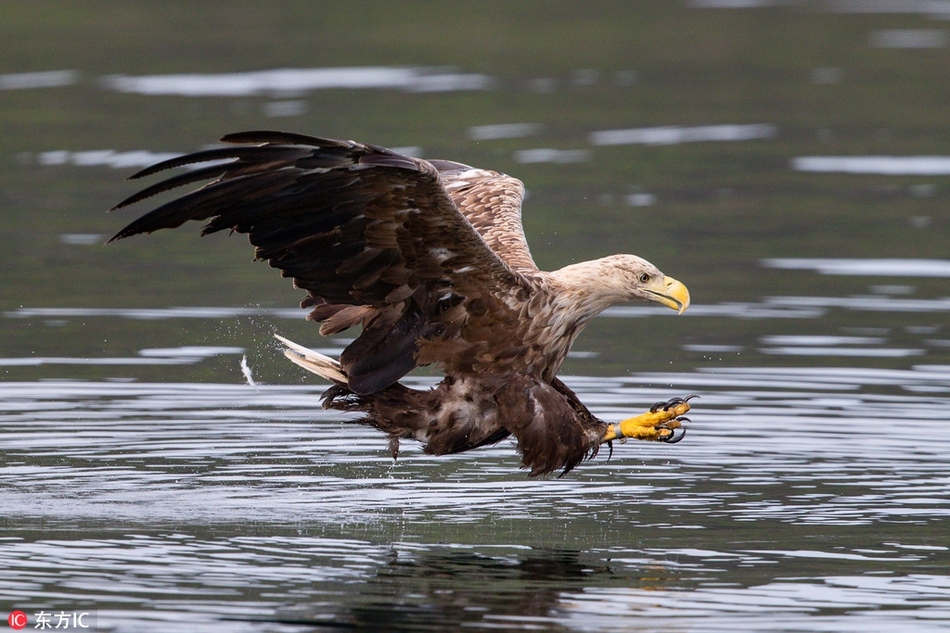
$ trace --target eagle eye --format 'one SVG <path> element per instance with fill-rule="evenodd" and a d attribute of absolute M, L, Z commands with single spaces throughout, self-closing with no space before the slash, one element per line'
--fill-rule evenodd
<path fill-rule="evenodd" d="M 644 284 L 649 282 L 650 280 L 650 275 L 646 273 L 641 273 L 639 276 L 639 281 Z"/>

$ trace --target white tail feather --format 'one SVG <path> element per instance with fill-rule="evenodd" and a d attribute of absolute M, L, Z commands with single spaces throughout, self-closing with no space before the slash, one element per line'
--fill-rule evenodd
<path fill-rule="evenodd" d="M 299 366 L 330 381 L 346 387 L 348 381 L 346 375 L 338 361 L 315 351 L 293 342 L 275 333 L 276 338 L 285 345 L 284 355 L 290 360 Z"/>

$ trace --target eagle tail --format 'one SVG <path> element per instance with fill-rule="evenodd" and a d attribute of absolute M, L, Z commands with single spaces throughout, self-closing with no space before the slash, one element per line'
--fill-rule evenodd
<path fill-rule="evenodd" d="M 348 377 L 339 362 L 334 359 L 289 340 L 275 333 L 276 338 L 285 346 L 284 355 L 295 364 L 336 384 L 343 387 L 348 387 Z"/>

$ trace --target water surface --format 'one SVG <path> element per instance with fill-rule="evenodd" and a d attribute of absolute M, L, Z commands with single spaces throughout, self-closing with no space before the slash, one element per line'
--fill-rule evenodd
<path fill-rule="evenodd" d="M 251 3 L 112 6 L 55 2 L 5 5 L 0 27 L 0 122 L 0 244 L 0 615 L 22 609 L 30 618 L 85 613 L 101 631 L 516 630 L 587 631 L 938 631 L 950 627 L 950 263 L 946 26 L 936 3 L 639 2 L 594 9 L 587 4 L 446 5 L 375 3 L 323 6 Z M 525 229 L 536 260 L 546 269 L 616 252 L 637 252 L 689 286 L 695 302 L 683 316 L 641 304 L 611 308 L 582 334 L 564 368 L 564 379 L 601 418 L 614 422 L 670 397 L 697 394 L 687 436 L 680 444 L 617 443 L 563 478 L 529 479 L 510 441 L 463 455 L 434 458 L 407 442 L 394 462 L 384 437 L 318 405 L 323 386 L 283 359 L 274 332 L 335 356 L 353 335 L 320 339 L 297 306 L 302 294 L 253 257 L 242 236 L 197 238 L 198 226 L 102 246 L 134 213 L 103 213 L 136 188 L 123 178 L 154 162 L 213 145 L 223 133 L 261 127 L 353 139 L 508 172 L 526 181 Z M 438 377 L 424 370 L 406 381 L 423 389 Z"/>

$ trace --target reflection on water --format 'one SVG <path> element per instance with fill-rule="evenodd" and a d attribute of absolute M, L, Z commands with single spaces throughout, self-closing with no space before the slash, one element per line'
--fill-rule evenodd
<path fill-rule="evenodd" d="M 722 142 L 745 141 L 770 138 L 777 133 L 774 125 L 723 125 L 688 127 L 664 127 L 594 131 L 587 137 L 591 146 L 625 145 L 629 144 L 666 145 L 695 142 Z M 119 169 L 146 167 L 181 154 L 143 150 L 128 151 L 102 150 L 68 151 L 54 150 L 37 153 L 36 162 L 44 166 L 70 165 L 83 166 L 107 166 Z M 131 82 L 132 89 L 144 92 L 181 90 L 186 95 L 188 90 L 205 91 L 198 94 L 226 95 L 228 90 L 252 94 L 264 88 L 255 81 L 248 81 L 245 76 L 268 73 L 241 73 L 220 77 L 197 76 L 191 77 L 166 76 L 120 79 Z M 530 148 L 515 151 L 512 158 L 519 164 L 546 163 L 584 163 L 593 159 L 591 149 Z M 515 124 L 476 126 L 469 128 L 469 137 L 477 141 L 527 137 L 535 135 L 542 128 L 538 124 Z M 425 82 L 413 84 L 416 91 L 431 90 L 479 89 L 490 86 L 488 79 L 483 85 L 465 75 L 423 75 Z M 306 111 L 306 105 L 297 99 L 265 103 L 264 114 L 269 117 L 298 116 Z M 814 159 L 804 158 L 793 164 L 794 169 L 809 171 L 826 171 L 812 167 Z M 357 83 L 362 82 L 360 69 L 314 69 L 319 70 L 347 70 L 340 76 L 352 78 Z M 422 155 L 422 147 L 394 148 L 410 155 Z M 299 90 L 313 89 L 313 85 L 301 80 Z M 642 202 L 638 204 L 635 197 L 630 206 L 646 206 Z M 376 87 L 369 83 L 358 87 Z"/>
<path fill-rule="evenodd" d="M 590 144 L 597 146 L 634 144 L 657 145 L 672 145 L 682 143 L 720 141 L 745 141 L 771 138 L 777 134 L 776 126 L 769 124 L 754 124 L 750 125 L 715 125 L 688 127 L 665 126 L 659 127 L 595 131 L 589 135 Z"/>
<path fill-rule="evenodd" d="M 696 630 L 713 631 L 758 630 L 815 631 L 938 631 L 948 616 L 947 598 L 948 582 L 945 576 L 918 575 L 897 578 L 845 575 L 824 578 L 816 582 L 803 582 L 797 579 L 773 582 L 751 588 L 714 587 L 702 588 L 685 593 L 655 593 L 631 591 L 626 589 L 592 589 L 574 597 L 576 608 L 567 612 L 578 630 L 618 630 L 617 611 L 636 615 L 637 630 Z M 762 612 L 770 613 L 770 621 L 762 622 Z"/>
<path fill-rule="evenodd" d="M 58 70 L 56 71 L 46 71 L 0 74 L 0 90 L 16 90 L 59 87 L 67 86 L 77 83 L 80 74 L 74 70 Z"/>
<path fill-rule="evenodd" d="M 224 96 L 246 96 L 260 94 L 293 94 L 326 89 L 400 89 L 412 92 L 439 92 L 463 90 L 484 90 L 493 87 L 494 80 L 487 75 L 452 72 L 441 68 L 364 66 L 352 67 L 296 69 L 292 68 L 217 74 L 177 74 L 142 76 L 112 76 L 103 79 L 104 84 L 116 91 L 149 95 Z"/>
<path fill-rule="evenodd" d="M 870 45 L 879 48 L 910 49 L 933 49 L 946 48 L 949 41 L 947 32 L 940 29 L 885 29 L 871 32 L 870 37 Z"/>
<path fill-rule="evenodd" d="M 268 316 L 277 318 L 302 319 L 306 317 L 307 311 L 294 308 L 230 307 L 209 307 L 193 306 L 191 307 L 174 307 L 151 309 L 99 308 L 21 308 L 5 312 L 3 316 L 9 318 L 59 318 L 110 317 L 144 320 L 190 318 L 201 319 L 225 319 L 243 316 Z"/>
<path fill-rule="evenodd" d="M 521 138 L 536 135 L 542 130 L 541 124 L 527 123 L 510 123 L 508 124 L 498 124 L 477 126 L 473 126 L 468 129 L 468 135 L 471 140 L 479 141 L 484 140 L 493 140 L 513 138 Z"/>
<path fill-rule="evenodd" d="M 162 161 L 177 157 L 179 153 L 155 152 L 144 150 L 118 152 L 113 150 L 94 150 L 78 151 L 54 150 L 37 153 L 37 164 L 44 166 L 53 166 L 70 164 L 78 166 L 107 166 L 118 169 L 125 169 L 146 167 Z"/>
<path fill-rule="evenodd" d="M 769 297 L 766 302 L 777 309 L 786 308 L 794 309 L 825 308 L 841 308 L 854 311 L 910 313 L 924 312 L 947 313 L 950 309 L 950 297 L 944 297 L 932 299 L 907 299 L 884 296 L 813 297 L 808 296 L 790 296 L 786 297 Z"/>
<path fill-rule="evenodd" d="M 279 630 L 297 625 L 386 626 L 401 630 L 440 630 L 447 622 L 485 627 L 598 630 L 636 626 L 744 630 L 766 628 L 778 616 L 794 630 L 849 629 L 904 630 L 905 625 L 950 617 L 950 554 L 941 525 L 950 519 L 949 367 L 924 366 L 910 370 L 758 368 L 603 378 L 567 377 L 567 381 L 600 417 L 615 420 L 655 399 L 692 391 L 701 397 L 688 440 L 675 446 L 620 443 L 563 479 L 533 480 L 516 471 L 517 457 L 508 443 L 458 456 L 436 458 L 408 445 L 394 464 L 380 434 L 317 407 L 321 386 L 55 381 L 0 384 L 0 505 L 4 510 L 0 579 L 14 605 L 74 609 L 93 604 L 104 629 L 160 631 L 186 623 L 191 631 Z"/>
<path fill-rule="evenodd" d="M 533 163 L 580 163 L 589 161 L 591 158 L 591 152 L 582 149 L 574 150 L 563 150 L 551 148 L 535 148 L 533 149 L 518 150 L 515 154 L 515 161 L 522 164 Z"/>
<path fill-rule="evenodd" d="M 762 265 L 769 268 L 792 270 L 811 270 L 828 275 L 846 275 L 880 277 L 896 276 L 901 277 L 950 277 L 950 260 L 926 259 L 878 259 L 870 258 L 860 259 L 838 258 L 771 258 L 761 261 Z"/>
<path fill-rule="evenodd" d="M 946 156 L 806 156 L 791 159 L 791 167 L 797 171 L 834 173 L 904 175 L 926 175 L 933 176 L 950 174 L 950 157 Z"/>

